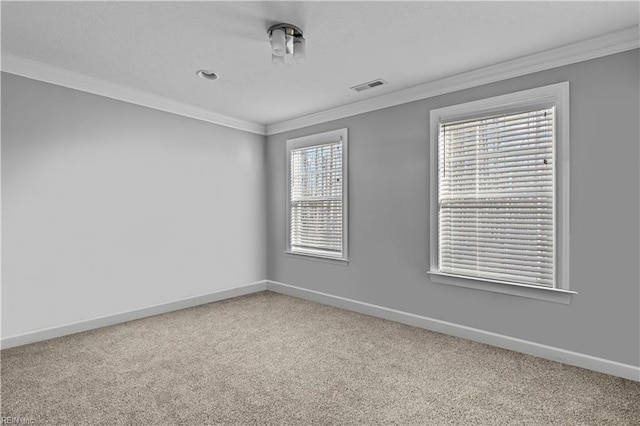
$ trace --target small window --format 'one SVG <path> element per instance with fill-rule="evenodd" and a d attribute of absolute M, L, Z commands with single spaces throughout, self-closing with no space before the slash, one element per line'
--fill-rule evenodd
<path fill-rule="evenodd" d="M 288 140 L 287 145 L 287 195 L 287 243 L 286 252 L 296 254 L 345 261 L 347 260 L 347 128 L 334 131 Z"/>
<path fill-rule="evenodd" d="M 568 82 L 431 111 L 432 138 L 431 243 L 431 274 L 466 280 L 466 286 L 474 286 L 473 282 L 484 282 L 476 288 L 489 289 L 496 287 L 504 289 L 504 285 L 554 290 L 568 290 L 568 210 L 569 192 Z"/>

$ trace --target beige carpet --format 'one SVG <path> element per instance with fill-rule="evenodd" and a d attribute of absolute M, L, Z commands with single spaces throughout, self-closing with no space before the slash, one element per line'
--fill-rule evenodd
<path fill-rule="evenodd" d="M 62 424 L 196 425 L 201 424 L 409 424 L 413 425 L 474 424 L 591 424 L 640 425 L 640 383 L 593 372 L 412 327 L 269 292 L 251 295 L 2 351 L 2 415 L 34 420 L 37 425 Z"/>

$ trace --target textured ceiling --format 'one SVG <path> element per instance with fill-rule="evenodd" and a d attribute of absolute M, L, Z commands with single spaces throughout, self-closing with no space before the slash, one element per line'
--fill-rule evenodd
<path fill-rule="evenodd" d="M 10 2 L 2 1 L 2 51 L 7 53 L 99 78 L 230 116 L 265 124 L 286 120 L 372 97 L 637 25 L 639 15 L 637 2 L 254 2 Z M 278 68 L 271 64 L 266 29 L 276 22 L 289 22 L 301 27 L 307 40 L 307 61 Z M 361 93 L 352 92 L 349 87 L 377 78 L 388 80 L 389 85 Z M 202 68 L 214 70 L 221 78 L 213 82 L 199 79 L 194 72 Z"/>

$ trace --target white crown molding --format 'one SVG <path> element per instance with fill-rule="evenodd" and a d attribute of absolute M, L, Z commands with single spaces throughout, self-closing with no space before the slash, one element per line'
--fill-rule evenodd
<path fill-rule="evenodd" d="M 146 92 L 141 90 L 135 89 L 90 76 L 3 52 L 1 67 L 2 71 L 13 74 L 114 99 L 188 117 L 207 122 L 265 136 L 265 126 L 261 124 L 224 115 Z"/>
<path fill-rule="evenodd" d="M 364 113 L 474 87 L 537 72 L 639 48 L 640 44 L 640 28 L 636 26 L 613 33 L 511 60 L 426 83 L 406 89 L 304 116 L 298 118 L 270 124 L 266 126 L 266 134 L 271 135 Z"/>
<path fill-rule="evenodd" d="M 94 94 L 188 117 L 203 121 L 260 135 L 271 135 L 406 103 L 545 70 L 639 48 L 640 44 L 640 35 L 639 26 L 630 28 L 595 38 L 530 55 L 423 84 L 406 89 L 334 108 L 293 119 L 267 125 L 224 115 L 146 92 L 11 54 L 3 53 L 1 69 L 5 72 Z"/>
<path fill-rule="evenodd" d="M 410 313 L 316 291 L 294 286 L 276 281 L 267 280 L 267 290 L 278 293 L 303 299 L 405 324 L 426 329 L 445 334 L 531 355 L 579 367 L 636 381 L 640 381 L 640 367 L 555 347 L 545 345 L 462 325 Z"/>

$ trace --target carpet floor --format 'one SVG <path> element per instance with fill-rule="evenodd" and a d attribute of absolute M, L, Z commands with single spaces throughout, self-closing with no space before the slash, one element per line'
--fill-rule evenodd
<path fill-rule="evenodd" d="M 40 425 L 74 424 L 97 425 L 302 424 L 396 424 L 421 425 L 470 424 L 492 425 L 525 424 L 585 424 L 640 425 L 640 387 L 639 383 L 336 308 L 268 292 L 254 294 L 1 351 L 1 400 L 3 417 L 16 417 Z"/>

